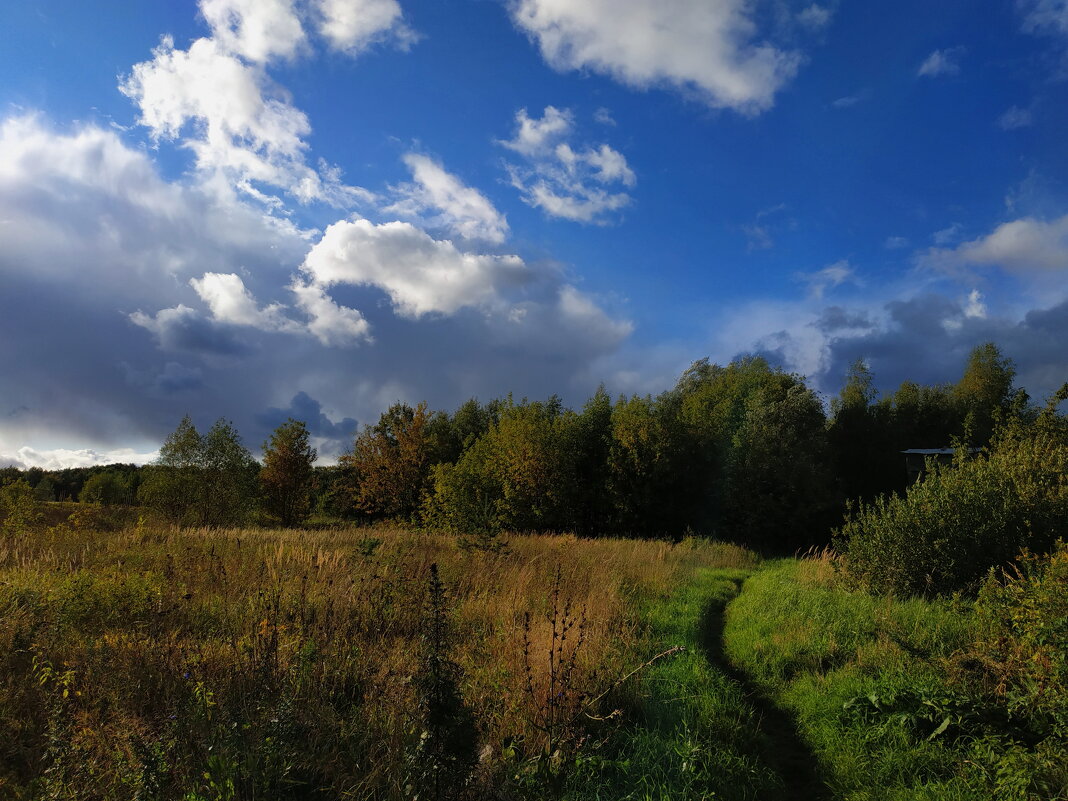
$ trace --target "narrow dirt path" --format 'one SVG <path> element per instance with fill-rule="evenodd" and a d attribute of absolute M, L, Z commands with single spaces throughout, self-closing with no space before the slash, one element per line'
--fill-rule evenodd
<path fill-rule="evenodd" d="M 758 713 L 760 730 L 768 744 L 768 753 L 762 755 L 765 760 L 783 779 L 785 786 L 785 798 L 791 801 L 829 801 L 833 796 L 819 775 L 817 758 L 800 737 L 796 723 L 790 714 L 777 706 L 747 675 L 732 664 L 727 657 L 724 648 L 725 611 L 729 600 L 713 599 L 706 605 L 699 621 L 699 642 L 708 661 L 743 689 L 747 701 Z M 744 581 L 737 578 L 734 582 L 740 594 Z"/>

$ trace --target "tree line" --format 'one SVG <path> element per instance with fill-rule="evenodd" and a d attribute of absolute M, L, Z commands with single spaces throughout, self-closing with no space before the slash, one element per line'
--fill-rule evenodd
<path fill-rule="evenodd" d="M 106 503 L 136 500 L 179 524 L 236 525 L 258 515 L 291 526 L 312 514 L 371 522 L 385 520 L 450 530 L 466 536 L 491 537 L 502 531 L 572 531 L 583 536 L 679 537 L 694 532 L 769 550 L 787 550 L 827 542 L 831 528 L 840 524 L 846 504 L 904 491 L 908 479 L 901 450 L 987 444 L 999 420 L 1038 416 L 1026 393 L 1014 386 L 1015 368 L 992 342 L 975 348 L 956 383 L 930 386 L 909 381 L 880 398 L 866 364 L 855 362 L 828 410 L 802 377 L 772 366 L 763 357 L 743 357 L 723 366 L 700 359 L 681 375 L 674 387 L 658 395 L 611 397 L 602 386 L 579 410 L 566 408 L 559 398 L 468 400 L 452 413 L 398 402 L 360 432 L 337 466 L 317 468 L 305 423 L 289 419 L 264 444 L 262 465 L 254 459 L 231 424 L 222 419 L 202 435 L 186 417 L 165 442 L 155 463 L 139 469 L 107 468 L 85 479 L 80 499 Z"/>
<path fill-rule="evenodd" d="M 918 447 L 941 448 L 961 441 L 978 448 L 987 444 L 999 419 L 1037 414 L 1025 392 L 1014 387 L 1015 367 L 990 342 L 973 350 L 957 383 L 929 387 L 908 381 L 882 399 L 877 395 L 872 374 L 862 362 L 854 363 L 829 411 L 801 376 L 776 368 L 760 357 L 741 358 L 723 367 L 701 359 L 684 372 L 673 388 L 657 396 L 610 397 L 602 387 L 579 411 L 565 408 L 556 396 L 544 401 L 502 399 L 483 405 L 472 399 L 451 414 L 398 403 L 357 436 L 352 451 L 341 459 L 344 498 L 363 519 L 394 519 L 472 534 L 492 534 L 501 531 L 573 531 L 581 535 L 674 536 L 697 532 L 767 550 L 786 550 L 826 542 L 849 500 L 870 501 L 881 495 L 903 492 L 908 480 L 902 450 Z"/>

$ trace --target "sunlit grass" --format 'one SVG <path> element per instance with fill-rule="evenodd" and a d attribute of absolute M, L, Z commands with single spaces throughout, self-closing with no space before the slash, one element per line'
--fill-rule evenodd
<path fill-rule="evenodd" d="M 835 798 L 857 801 L 872 799 L 937 799 L 945 801 L 999 798 L 1035 801 L 1064 796 L 1035 785 L 1036 769 L 1065 763 L 1068 745 L 1053 738 L 1035 744 L 982 689 L 975 677 L 977 623 L 969 602 L 958 600 L 932 601 L 874 596 L 840 586 L 828 556 L 818 560 L 781 562 L 749 578 L 741 595 L 728 606 L 725 643 L 730 658 L 753 677 L 770 697 L 795 716 L 801 734 L 812 749 Z"/>
<path fill-rule="evenodd" d="M 428 567 L 437 562 L 445 585 L 455 644 L 451 657 L 464 669 L 463 697 L 479 721 L 482 756 L 476 779 L 484 788 L 504 784 L 517 767 L 509 762 L 544 747 L 523 663 L 524 636 L 536 655 L 548 648 L 552 582 L 586 621 L 583 646 L 576 660 L 577 684 L 606 688 L 647 657 L 654 635 L 642 616 L 642 598 L 666 598 L 700 567 L 752 565 L 755 558 L 739 547 L 689 540 L 679 543 L 579 539 L 569 536 L 509 537 L 504 551 L 463 550 L 452 537 L 387 528 L 182 530 L 141 525 L 107 533 L 55 525 L 35 535 L 8 539 L 0 549 L 0 741 L 0 796 L 61 798 L 180 797 L 187 791 L 210 797 L 302 797 L 405 798 L 406 759 L 420 731 L 410 677 L 419 669 Z M 536 674 L 549 669 L 541 658 L 532 661 Z M 524 615 L 534 621 L 524 635 Z"/>

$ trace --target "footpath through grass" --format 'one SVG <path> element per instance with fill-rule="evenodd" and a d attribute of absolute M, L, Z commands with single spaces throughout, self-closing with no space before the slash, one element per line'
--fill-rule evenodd
<path fill-rule="evenodd" d="M 566 798 L 641 801 L 688 799 L 803 799 L 807 801 L 1068 801 L 1068 744 L 1061 730 L 1040 725 L 1042 718 L 1010 709 L 984 678 L 981 623 L 970 601 L 906 599 L 876 596 L 844 587 L 830 559 L 782 560 L 744 569 L 697 568 L 673 592 L 645 597 L 638 605 L 650 645 L 685 644 L 685 654 L 657 663 L 644 674 L 640 694 L 608 751 L 580 759 Z"/>
<path fill-rule="evenodd" d="M 723 659 L 720 641 L 723 611 L 753 569 L 696 569 L 689 581 L 664 595 L 642 599 L 641 615 L 648 627 L 647 641 L 661 645 L 684 645 L 686 652 L 658 662 L 646 671 L 641 682 L 642 698 L 628 715 L 629 721 L 613 740 L 612 753 L 586 757 L 579 764 L 565 796 L 572 799 L 600 799 L 618 801 L 680 801 L 716 798 L 725 800 L 819 798 L 810 776 L 814 763 L 794 734 L 788 718 L 770 711 Z M 808 774 L 799 783 L 797 773 L 786 764 L 800 753 Z"/>

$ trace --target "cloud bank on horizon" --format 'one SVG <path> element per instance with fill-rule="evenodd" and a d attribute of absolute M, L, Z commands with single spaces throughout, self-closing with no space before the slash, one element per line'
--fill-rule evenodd
<path fill-rule="evenodd" d="M 52 19 L 17 9 L 0 10 L 0 24 L 25 34 L 26 50 L 1 57 L 0 135 L 0 463 L 56 467 L 148 459 L 185 412 L 201 424 L 230 417 L 253 448 L 288 415 L 307 420 L 321 454 L 330 459 L 349 444 L 355 430 L 397 399 L 451 408 L 470 397 L 561 395 L 578 405 L 603 382 L 613 392 L 660 392 L 694 359 L 760 352 L 833 394 L 850 361 L 865 358 L 884 389 L 904 380 L 953 381 L 974 344 L 993 339 L 1018 363 L 1021 382 L 1039 396 L 1068 379 L 1068 165 L 1057 135 L 1068 118 L 1068 7 L 1060 0 L 1023 0 L 989 23 L 1015 31 L 993 52 L 948 10 L 928 17 L 929 30 L 911 32 L 907 9 L 886 10 L 886 41 L 863 41 L 864 13 L 836 3 L 773 4 L 723 0 L 516 0 L 445 10 L 426 0 L 188 0 L 180 15 L 146 12 L 154 40 L 107 3 L 93 16 L 70 0 L 69 13 Z M 34 37 L 66 48 L 33 64 Z M 68 80 L 85 63 L 100 64 L 78 83 Z M 142 53 L 114 71 L 117 53 Z"/>

